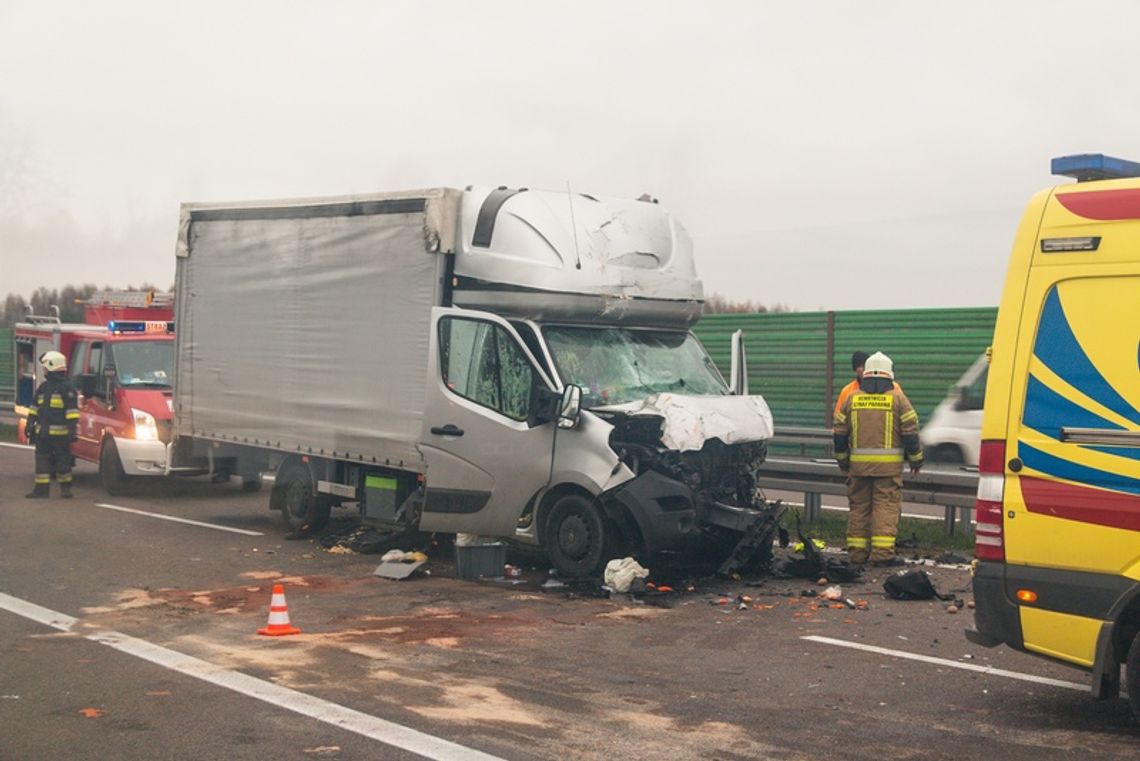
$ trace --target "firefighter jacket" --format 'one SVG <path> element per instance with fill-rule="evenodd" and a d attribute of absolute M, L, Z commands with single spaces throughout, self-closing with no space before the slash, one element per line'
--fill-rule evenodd
<path fill-rule="evenodd" d="M 840 390 L 833 412 L 833 417 L 841 411 L 845 402 L 855 391 L 859 390 L 859 379 L 854 379 Z M 896 391 L 901 389 L 897 382 L 892 384 Z"/>
<path fill-rule="evenodd" d="M 867 477 L 897 476 L 902 473 L 904 458 L 913 465 L 922 465 L 923 455 L 918 435 L 919 424 L 917 415 L 904 393 L 896 385 L 882 393 L 870 393 L 861 389 L 851 394 L 835 417 L 833 430 L 835 455 L 840 466 L 854 476 Z"/>
<path fill-rule="evenodd" d="M 76 392 L 67 378 L 59 373 L 51 373 L 37 389 L 28 412 L 27 427 L 29 438 L 48 440 L 60 436 L 65 440 L 75 437 L 80 416 Z"/>

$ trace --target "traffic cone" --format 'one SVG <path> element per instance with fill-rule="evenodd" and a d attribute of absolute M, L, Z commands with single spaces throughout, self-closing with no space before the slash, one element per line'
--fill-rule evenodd
<path fill-rule="evenodd" d="M 272 636 L 279 636 L 297 634 L 301 633 L 300 629 L 293 627 L 290 623 L 283 585 L 275 584 L 273 589 L 267 626 L 256 631 L 259 635 Z"/>

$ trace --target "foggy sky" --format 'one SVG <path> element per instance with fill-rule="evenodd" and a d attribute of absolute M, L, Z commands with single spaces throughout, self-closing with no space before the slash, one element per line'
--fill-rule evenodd
<path fill-rule="evenodd" d="M 1049 177 L 1050 157 L 1096 151 L 1140 160 L 1140 96 L 1133 80 L 1140 4 L 1125 2 L 916 3 L 912 2 L 353 2 L 0 2 L 0 295 L 71 283 L 171 285 L 179 202 L 357 193 L 445 185 L 487 184 L 562 189 L 631 198 L 648 191 L 677 214 L 693 236 L 706 293 L 803 309 L 996 305 L 1019 214 L 1033 191 L 1063 181 Z"/>

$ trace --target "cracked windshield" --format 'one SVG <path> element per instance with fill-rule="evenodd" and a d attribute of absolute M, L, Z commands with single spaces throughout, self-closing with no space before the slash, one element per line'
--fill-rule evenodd
<path fill-rule="evenodd" d="M 559 326 L 543 328 L 543 332 L 564 382 L 579 385 L 583 391 L 583 403 L 586 407 L 619 404 L 639 400 L 656 393 L 669 392 L 691 395 L 725 395 L 728 390 L 714 364 L 694 337 L 689 332 Z"/>
<path fill-rule="evenodd" d="M 174 342 L 170 341 L 134 341 L 115 344 L 112 348 L 115 367 L 119 384 L 125 387 L 142 387 L 167 388 L 172 386 Z"/>

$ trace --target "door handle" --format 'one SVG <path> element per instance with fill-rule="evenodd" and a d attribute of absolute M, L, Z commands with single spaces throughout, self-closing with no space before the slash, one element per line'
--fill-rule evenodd
<path fill-rule="evenodd" d="M 453 424 L 448 424 L 442 427 L 436 426 L 430 428 L 430 433 L 435 435 L 459 437 L 464 435 L 464 431 Z"/>

